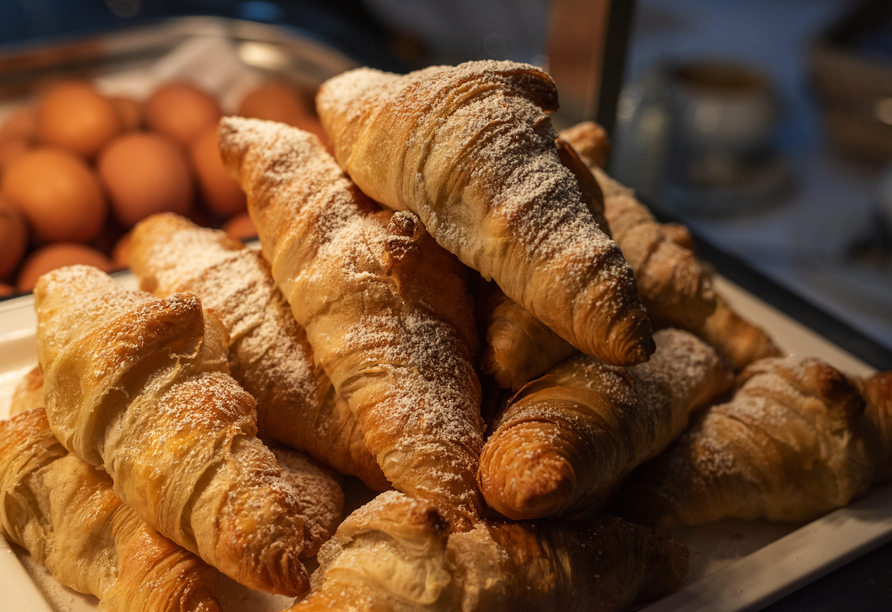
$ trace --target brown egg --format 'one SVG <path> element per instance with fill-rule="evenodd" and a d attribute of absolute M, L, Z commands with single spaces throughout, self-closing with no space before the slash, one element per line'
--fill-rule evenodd
<path fill-rule="evenodd" d="M 88 83 L 71 81 L 57 85 L 43 96 L 38 105 L 37 112 L 37 138 L 40 143 L 65 148 L 92 159 L 105 144 L 122 130 L 122 123 L 112 103 Z"/>
<path fill-rule="evenodd" d="M 0 177 L 8 166 L 25 152 L 31 148 L 31 142 L 24 137 L 16 136 L 0 140 Z"/>
<path fill-rule="evenodd" d="M 199 187 L 209 209 L 223 216 L 228 216 L 246 210 L 246 197 L 238 182 L 229 176 L 223 164 L 218 147 L 216 125 L 199 135 L 191 145 L 189 150 L 192 163 L 196 173 Z"/>
<path fill-rule="evenodd" d="M 0 126 L 0 140 L 4 140 L 10 138 L 25 138 L 32 143 L 36 137 L 37 129 L 37 114 L 36 107 L 32 106 L 28 106 L 12 112 Z"/>
<path fill-rule="evenodd" d="M 240 104 L 238 112 L 240 116 L 281 122 L 295 126 L 306 117 L 312 117 L 312 101 L 299 94 L 295 88 L 276 82 L 270 82 L 261 85 L 247 94 Z"/>
<path fill-rule="evenodd" d="M 151 129 L 166 134 L 187 148 L 195 138 L 210 127 L 217 124 L 222 114 L 221 110 L 215 98 L 203 90 L 189 83 L 175 82 L 162 86 L 153 93 L 144 105 L 146 123 Z"/>
<path fill-rule="evenodd" d="M 241 240 L 256 238 L 257 234 L 256 228 L 252 220 L 247 212 L 233 216 L 225 223 L 222 228 L 225 232 L 232 236 Z"/>
<path fill-rule="evenodd" d="M 114 263 L 100 251 L 83 244 L 66 242 L 61 242 L 42 247 L 29 255 L 23 264 L 18 277 L 16 285 L 20 291 L 31 291 L 35 285 L 38 278 L 48 272 L 66 266 L 80 264 L 94 266 L 106 272 L 112 271 L 117 268 Z"/>
<path fill-rule="evenodd" d="M 27 217 L 35 239 L 40 243 L 63 241 L 90 241 L 98 235 L 106 220 L 107 208 L 101 185 L 96 174 L 83 158 L 69 151 L 48 147 L 35 147 L 14 160 L 3 174 L 0 184 L 0 192 Z"/>
<path fill-rule="evenodd" d="M 120 120 L 124 131 L 136 130 L 141 127 L 143 119 L 143 110 L 141 104 L 135 100 L 131 98 L 120 96 L 112 96 L 109 99 L 118 114 Z"/>
<path fill-rule="evenodd" d="M 161 212 L 173 212 L 184 216 L 192 207 L 194 192 L 194 181 L 189 163 L 184 152 L 176 143 L 161 134 L 142 132 L 130 132 L 122 135 L 110 143 L 101 153 L 97 161 L 99 173 L 109 193 L 115 217 L 127 228 L 153 214 Z"/>
<path fill-rule="evenodd" d="M 0 197 L 0 278 L 7 278 L 15 271 L 25 253 L 28 242 L 28 230 L 26 220 L 23 214 L 17 209 Z"/>

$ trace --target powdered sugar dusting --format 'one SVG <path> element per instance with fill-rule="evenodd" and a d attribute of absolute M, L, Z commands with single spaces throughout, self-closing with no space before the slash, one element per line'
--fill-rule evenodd
<path fill-rule="evenodd" d="M 339 395 L 346 399 L 365 431 L 367 445 L 396 487 L 436 497 L 448 506 L 464 505 L 473 510 L 476 505 L 474 482 L 483 426 L 479 413 L 480 389 L 470 362 L 470 350 L 462 346 L 461 335 L 431 305 L 409 297 L 386 270 L 389 238 L 383 223 L 372 215 L 376 208 L 361 195 L 314 138 L 280 124 L 229 118 L 221 126 L 221 147 L 225 159 L 235 157 L 265 254 L 272 262 L 272 270 L 298 321 L 305 327 L 316 357 L 329 375 Z"/>
<path fill-rule="evenodd" d="M 723 361 L 714 348 L 688 332 L 676 329 L 664 329 L 653 334 L 657 349 L 649 362 L 632 367 L 629 371 L 638 383 L 637 391 L 642 402 L 647 405 L 668 401 L 673 404 L 679 404 L 684 407 L 673 411 L 682 422 L 677 425 L 685 424 L 689 415 L 717 394 L 732 388 L 732 371 L 730 365 Z"/>
<path fill-rule="evenodd" d="M 555 84 L 537 68 L 522 64 L 486 61 L 428 68 L 399 77 L 364 68 L 340 75 L 324 84 L 317 98 L 320 116 L 333 140 L 338 160 L 365 193 L 394 209 L 415 211 L 437 241 L 486 278 L 494 278 L 503 291 L 583 351 L 616 363 L 636 363 L 646 358 L 649 326 L 637 297 L 633 276 L 617 245 L 601 231 L 583 203 L 575 176 L 560 163 L 553 130 L 546 111 L 557 107 Z M 603 323 L 588 323 L 592 316 Z"/>
<path fill-rule="evenodd" d="M 68 345 L 91 326 L 93 319 L 114 317 L 138 305 L 154 299 L 150 293 L 128 292 L 108 275 L 93 267 L 77 265 L 58 269 L 42 276 L 35 290 L 35 306 L 39 315 L 41 308 L 54 310 L 65 307 L 66 318 L 38 316 L 38 332 L 44 350 L 54 353 Z M 51 296 L 50 305 L 44 300 Z"/>
<path fill-rule="evenodd" d="M 313 462 L 307 457 L 296 451 L 278 446 L 273 446 L 272 450 L 282 471 L 282 479 L 292 486 L 297 495 L 304 519 L 305 548 L 315 551 L 332 536 L 342 517 L 344 502 L 344 495 L 336 476 Z"/>
<path fill-rule="evenodd" d="M 745 382 L 731 401 L 711 408 L 671 447 L 643 473 L 641 483 L 635 486 L 636 498 L 653 497 L 664 512 L 687 524 L 694 524 L 727 518 L 782 520 L 809 520 L 847 503 L 870 484 L 873 474 L 864 442 L 845 417 L 846 404 L 858 395 L 854 389 L 833 389 L 829 396 L 822 387 L 824 379 L 835 377 L 831 369 L 817 359 L 761 359 L 744 372 Z"/>
<path fill-rule="evenodd" d="M 468 393 L 468 388 L 474 386 L 473 376 L 463 350 L 458 346 L 454 330 L 442 321 L 434 320 L 420 313 L 401 316 L 378 315 L 361 317 L 356 325 L 347 330 L 343 338 L 343 350 L 347 353 L 362 353 L 363 364 L 356 373 L 363 377 L 367 368 L 388 370 L 394 386 L 389 392 L 388 425 L 395 432 L 417 432 L 448 443 L 478 448 L 481 444 L 481 428 L 474 396 Z M 344 380 L 344 388 L 351 388 L 352 380 Z"/>
<path fill-rule="evenodd" d="M 297 496 L 282 479 L 274 457 L 256 437 L 255 400 L 227 374 L 225 332 L 214 315 L 202 313 L 200 300 L 195 294 L 175 294 L 163 300 L 139 292 L 129 293 L 104 273 L 83 266 L 52 273 L 39 284 L 38 319 L 43 325 L 38 341 L 47 392 L 47 415 L 54 430 L 61 423 L 63 439 L 75 439 L 75 453 L 104 467 L 114 481 L 114 490 L 148 524 L 226 573 L 256 588 L 268 589 L 270 581 L 298 593 L 307 575 L 296 558 L 304 540 Z M 74 334 L 62 334 L 69 342 L 54 352 L 42 346 L 49 333 L 68 326 L 79 328 Z M 81 392 L 56 398 L 55 393 L 78 386 Z M 263 560 L 271 555 L 282 561 L 265 568 Z M 70 302 L 83 297 L 71 320 Z"/>
<path fill-rule="evenodd" d="M 184 219 L 161 216 L 148 219 L 138 226 L 134 236 L 132 264 L 136 273 L 160 295 L 186 290 L 197 291 L 206 307 L 213 309 L 227 328 L 231 338 L 230 357 L 233 376 L 257 399 L 259 412 L 274 411 L 307 415 L 317 413 L 329 383 L 323 372 L 314 367 L 311 349 L 306 341 L 304 332 L 296 323 L 284 298 L 276 286 L 266 263 L 260 254 L 230 239 L 222 232 L 196 227 Z"/>

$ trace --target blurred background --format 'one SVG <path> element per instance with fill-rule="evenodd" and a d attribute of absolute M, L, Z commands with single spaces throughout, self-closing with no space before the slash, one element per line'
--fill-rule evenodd
<path fill-rule="evenodd" d="M 0 106 L 22 96 L 23 63 L 10 60 L 27 56 L 37 71 L 56 60 L 39 57 L 41 49 L 128 31 L 199 15 L 273 26 L 277 31 L 317 45 L 304 52 L 332 71 L 354 63 L 400 72 L 431 64 L 490 58 L 530 62 L 549 70 L 560 87 L 562 108 L 554 120 L 561 127 L 586 118 L 606 126 L 614 143 L 608 171 L 633 188 L 661 218 L 685 222 L 704 245 L 711 245 L 892 351 L 892 4 L 886 0 L 638 0 L 632 3 L 597 0 L 306 0 L 298 1 L 0 0 Z M 270 49 L 240 45 L 235 55 L 259 68 L 312 72 L 311 63 L 270 55 Z M 318 59 L 331 49 L 331 62 Z"/>

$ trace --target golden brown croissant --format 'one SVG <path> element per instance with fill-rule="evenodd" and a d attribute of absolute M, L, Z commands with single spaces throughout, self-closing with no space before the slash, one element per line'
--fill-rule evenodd
<path fill-rule="evenodd" d="M 488 280 L 493 279 L 506 294 L 580 350 L 608 362 L 626 366 L 646 360 L 652 351 L 651 327 L 637 293 L 635 279 L 618 246 L 601 231 L 582 202 L 576 177 L 561 164 L 547 112 L 557 107 L 557 91 L 552 79 L 534 66 L 509 62 L 482 61 L 453 66 L 436 66 L 401 76 L 364 68 L 343 73 L 324 83 L 317 94 L 317 108 L 341 166 L 365 193 L 391 209 L 415 211 L 435 240 Z"/>
<path fill-rule="evenodd" d="M 732 368 L 712 348 L 689 333 L 678 330 L 661 330 L 654 335 L 658 348 L 649 362 L 626 369 L 608 365 L 583 355 L 572 358 L 525 386 L 495 421 L 493 432 L 484 445 L 478 477 L 483 495 L 490 506 L 512 519 L 529 519 L 557 515 L 590 516 L 601 508 L 620 482 L 633 468 L 659 453 L 684 430 L 692 413 L 734 385 Z"/>
<path fill-rule="evenodd" d="M 274 455 L 257 439 L 255 401 L 227 374 L 226 331 L 216 317 L 202 311 L 200 300 L 193 294 L 176 294 L 161 300 L 146 293 L 127 291 L 106 274 L 88 266 L 74 266 L 53 271 L 40 278 L 35 289 L 38 358 L 43 372 L 47 416 L 54 433 L 67 450 L 94 465 L 102 466 L 114 481 L 114 490 L 145 522 L 242 584 L 256 589 L 288 595 L 298 595 L 308 587 L 308 575 L 298 557 L 303 545 L 303 524 L 295 491 L 281 479 Z"/>
<path fill-rule="evenodd" d="M 311 458 L 296 450 L 271 442 L 267 444 L 275 456 L 281 471 L 282 479 L 292 486 L 297 495 L 301 509 L 304 523 L 304 545 L 301 557 L 311 557 L 317 554 L 320 546 L 332 536 L 343 517 L 345 499 L 338 474 L 316 462 Z"/>
<path fill-rule="evenodd" d="M 611 144 L 608 136 L 603 127 L 591 121 L 584 121 L 560 131 L 560 137 L 571 145 L 585 164 L 589 167 L 605 168 L 611 151 Z"/>
<path fill-rule="evenodd" d="M 634 272 L 642 299 L 656 326 L 673 326 L 691 330 L 698 328 L 715 309 L 716 296 L 712 283 L 712 271 L 697 260 L 693 251 L 680 245 L 674 233 L 666 232 L 648 209 L 629 192 L 600 169 L 595 169 L 594 173 L 605 194 L 605 215 L 615 238 Z"/>
<path fill-rule="evenodd" d="M 282 478 L 292 486 L 296 492 L 304 521 L 304 545 L 301 557 L 314 556 L 321 545 L 331 537 L 342 518 L 344 503 L 344 496 L 337 473 L 320 465 L 296 450 L 283 446 L 272 441 L 264 441 L 273 453 L 282 471 Z M 43 406 L 43 378 L 39 367 L 34 367 L 23 379 L 17 387 L 10 409 L 10 414 L 14 415 Z"/>
<path fill-rule="evenodd" d="M 478 309 L 484 311 L 477 315 L 486 331 L 484 348 L 481 360 L 481 367 L 484 372 L 492 375 L 498 386 L 516 391 L 526 383 L 578 352 L 576 348 L 525 309 L 505 295 L 496 283 L 481 280 L 475 288 Z M 604 233 L 609 236 L 610 231 L 604 215 L 603 196 L 597 181 L 585 164 L 571 147 L 559 138 L 556 142 L 561 163 L 571 171 L 577 180 L 583 201 Z"/>
<path fill-rule="evenodd" d="M 622 493 L 622 514 L 636 521 L 669 529 L 678 524 L 699 524 L 730 517 L 750 520 L 809 521 L 845 504 L 866 490 L 876 477 L 876 449 L 870 424 L 863 418 L 864 400 L 846 376 L 819 359 L 769 358 L 750 364 L 741 375 L 742 385 L 730 402 L 711 407 L 676 442 L 634 476 Z"/>
<path fill-rule="evenodd" d="M 866 377 L 853 379 L 865 401 L 865 415 L 876 434 L 878 442 L 878 467 L 875 481 L 884 481 L 892 478 L 892 371 L 878 372 Z"/>
<path fill-rule="evenodd" d="M 492 375 L 500 387 L 516 391 L 532 379 L 543 374 L 552 367 L 578 353 L 578 350 L 523 308 L 506 296 L 496 284 L 482 280 L 475 287 L 476 304 L 485 329 L 485 344 L 481 359 L 481 370 Z"/>
<path fill-rule="evenodd" d="M 412 212 L 382 212 L 349 181 L 315 136 L 282 124 L 232 117 L 223 119 L 219 131 L 223 161 L 247 194 L 249 210 L 259 235 L 262 249 L 298 323 L 305 328 L 316 358 L 360 422 L 369 449 L 394 487 L 407 493 L 436 501 L 458 528 L 469 528 L 479 515 L 481 504 L 475 478 L 482 443 L 481 390 L 473 365 L 477 336 L 472 302 L 466 288 L 466 270 L 457 259 L 436 244 Z"/>
<path fill-rule="evenodd" d="M 583 525 L 492 522 L 480 522 L 472 531 L 449 534 L 448 524 L 434 505 L 422 500 L 413 500 L 397 492 L 384 493 L 349 516 L 319 554 L 320 568 L 314 573 L 311 593 L 290 612 L 321 610 L 368 611 L 481 611 L 538 610 L 595 611 L 624 610 L 634 603 L 644 604 L 679 589 L 687 572 L 688 556 L 686 547 L 658 535 L 655 531 L 611 517 L 599 517 Z"/>
<path fill-rule="evenodd" d="M 372 488 L 383 492 L 390 486 L 366 447 L 362 430 L 346 403 L 339 400 L 321 366 L 317 365 L 304 330 L 296 323 L 288 305 L 271 276 L 268 265 L 259 252 L 249 249 L 224 232 L 199 227 L 184 218 L 169 213 L 155 215 L 137 224 L 131 234 L 130 263 L 143 289 L 163 298 L 175 292 L 191 291 L 199 294 L 205 308 L 212 308 L 227 328 L 231 339 L 229 358 L 231 374 L 257 401 L 259 434 L 305 452 L 345 474 L 357 475 Z"/>
<path fill-rule="evenodd" d="M 714 346 L 730 359 L 738 370 L 761 358 L 780 356 L 781 352 L 764 330 L 744 319 L 714 292 L 712 268 L 696 259 L 690 234 L 684 227 L 674 223 L 660 224 L 644 204 L 635 198 L 633 191 L 613 179 L 601 169 L 601 152 L 605 147 L 603 131 L 588 121 L 560 132 L 560 137 L 574 148 L 595 175 L 604 195 L 605 216 L 613 233 L 636 277 L 641 297 L 656 327 L 679 327 L 694 333 Z"/>
<path fill-rule="evenodd" d="M 0 422 L 0 526 L 5 537 L 24 547 L 36 562 L 48 568 L 57 581 L 75 590 L 97 596 L 103 609 L 113 612 L 217 612 L 220 608 L 213 594 L 214 575 L 212 569 L 195 556 L 162 536 L 144 522 L 113 493 L 111 479 L 104 473 L 67 452 L 56 439 L 50 429 L 44 409 L 36 409 Z"/>
<path fill-rule="evenodd" d="M 754 361 L 765 358 L 782 356 L 782 352 L 764 330 L 745 319 L 720 296 L 716 296 L 716 308 L 700 327 L 690 330 L 714 346 L 731 360 L 737 370 L 741 370 Z"/>
<path fill-rule="evenodd" d="M 323 542 L 330 538 L 342 518 L 344 503 L 344 494 L 340 486 L 340 479 L 336 473 L 324 467 L 298 451 L 281 445 L 273 441 L 264 441 L 274 454 L 282 472 L 282 478 L 293 487 L 296 492 L 304 521 L 304 545 L 301 557 L 314 557 Z M 34 367 L 23 379 L 17 387 L 10 409 L 10 414 L 14 415 L 43 406 L 43 378 L 39 367 Z"/>

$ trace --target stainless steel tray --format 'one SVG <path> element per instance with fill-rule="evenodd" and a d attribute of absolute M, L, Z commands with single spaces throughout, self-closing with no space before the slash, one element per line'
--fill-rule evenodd
<path fill-rule="evenodd" d="M 264 75 L 289 79 L 312 90 L 328 78 L 356 65 L 352 59 L 327 45 L 278 26 L 214 17 L 188 17 L 162 21 L 154 25 L 122 30 L 76 41 L 37 46 L 23 45 L 0 55 L 0 105 L 16 102 L 35 94 L 48 84 L 63 78 L 99 79 L 125 73 L 136 73 L 156 66 L 164 57 L 183 44 L 211 38 L 224 40 L 231 44 L 235 54 L 245 68 Z M 171 72 L 170 77 L 181 76 Z"/>

